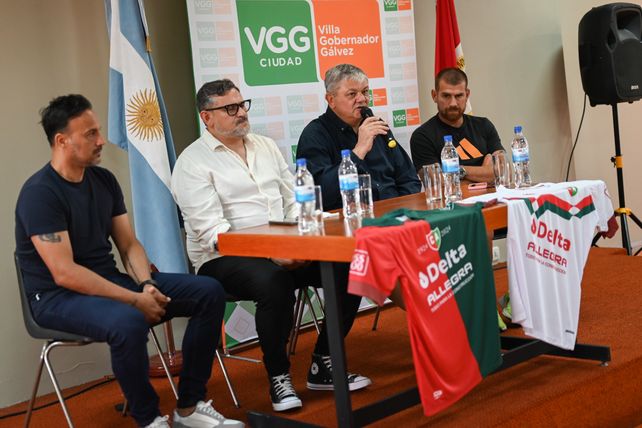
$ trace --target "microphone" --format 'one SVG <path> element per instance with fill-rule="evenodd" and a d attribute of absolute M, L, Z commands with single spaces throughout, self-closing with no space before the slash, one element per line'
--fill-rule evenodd
<path fill-rule="evenodd" d="M 387 144 L 389 148 L 393 149 L 397 146 L 397 142 L 389 128 L 387 134 L 385 138 L 387 140 Z M 369 107 L 362 107 L 361 110 L 361 115 L 364 120 L 368 117 L 374 117 L 374 115 L 372 111 Z"/>

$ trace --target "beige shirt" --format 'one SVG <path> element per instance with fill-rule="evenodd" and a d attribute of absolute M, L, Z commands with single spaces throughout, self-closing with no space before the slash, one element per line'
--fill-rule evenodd
<path fill-rule="evenodd" d="M 244 139 L 246 149 L 247 165 L 239 155 L 225 146 L 206 130 L 202 136 L 185 149 L 179 157 L 174 168 L 171 181 L 172 194 L 181 211 L 185 224 L 187 253 L 196 271 L 206 262 L 220 256 L 214 249 L 219 233 L 265 224 L 270 220 L 282 220 L 287 217 L 295 218 L 296 208 L 293 189 L 294 179 L 281 153 L 272 139 L 249 133 Z"/>

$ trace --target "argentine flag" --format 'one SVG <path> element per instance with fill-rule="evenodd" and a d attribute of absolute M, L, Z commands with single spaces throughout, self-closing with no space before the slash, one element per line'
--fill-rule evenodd
<path fill-rule="evenodd" d="M 170 182 L 171 172 L 176 158 L 167 115 L 151 57 L 147 27 L 142 0 L 105 0 L 107 21 L 110 34 L 110 74 L 108 128 L 109 140 L 128 151 L 131 181 L 135 230 L 151 261 L 163 272 L 187 272 L 187 268 L 179 224 L 177 208 L 170 192 Z"/>

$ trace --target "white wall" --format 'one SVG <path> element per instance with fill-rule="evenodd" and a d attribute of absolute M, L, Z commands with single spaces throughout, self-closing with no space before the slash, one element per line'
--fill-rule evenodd
<path fill-rule="evenodd" d="M 0 0 L 0 128 L 2 132 L 0 166 L 0 193 L 5 201 L 0 208 L 0 232 L 5 238 L 0 247 L 0 274 L 4 281 L 3 296 L 0 303 L 0 408 L 28 398 L 40 344 L 27 336 L 23 326 L 12 259 L 15 199 L 24 180 L 49 159 L 48 147 L 38 123 L 37 111 L 56 95 L 73 92 L 83 93 L 92 101 L 101 121 L 106 127 L 108 62 L 108 41 L 102 0 L 14 1 Z M 583 97 L 577 61 L 577 25 L 581 16 L 596 3 L 586 0 L 558 2 L 554 0 L 455 0 L 466 59 L 475 114 L 489 117 L 495 124 L 507 148 L 513 124 L 522 123 L 531 144 L 534 176 L 539 181 L 562 179 L 572 140 L 578 127 Z M 197 133 L 193 103 L 194 94 L 185 4 L 179 0 L 146 1 L 156 64 L 168 109 L 178 152 L 194 139 Z M 598 178 L 607 181 L 614 197 L 616 193 L 615 174 L 608 160 L 613 152 L 610 111 L 605 107 L 588 108 L 574 163 L 577 178 Z M 422 120 L 426 120 L 436 112 L 429 94 L 433 84 L 434 27 L 434 0 L 415 0 L 415 14 Z M 642 169 L 638 165 L 642 149 L 637 133 L 642 104 L 619 105 L 628 205 L 642 215 L 642 198 L 633 189 L 641 181 Z M 63 387 L 109 374 L 108 356 L 105 345 L 93 345 L 90 349 L 59 353 L 58 363 Z M 103 165 L 115 173 L 124 189 L 129 206 L 130 192 L 126 153 L 109 145 L 104 151 Z M 642 240 L 640 230 L 633 229 L 634 240 Z"/>

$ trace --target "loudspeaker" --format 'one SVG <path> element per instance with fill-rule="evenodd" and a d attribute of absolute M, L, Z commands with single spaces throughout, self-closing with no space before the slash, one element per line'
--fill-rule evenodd
<path fill-rule="evenodd" d="M 583 88 L 589 98 L 591 106 L 599 104 L 613 104 L 621 102 L 633 102 L 642 98 L 642 9 L 639 5 L 627 3 L 611 3 L 591 9 L 580 21 L 578 33 L 580 70 Z"/>

